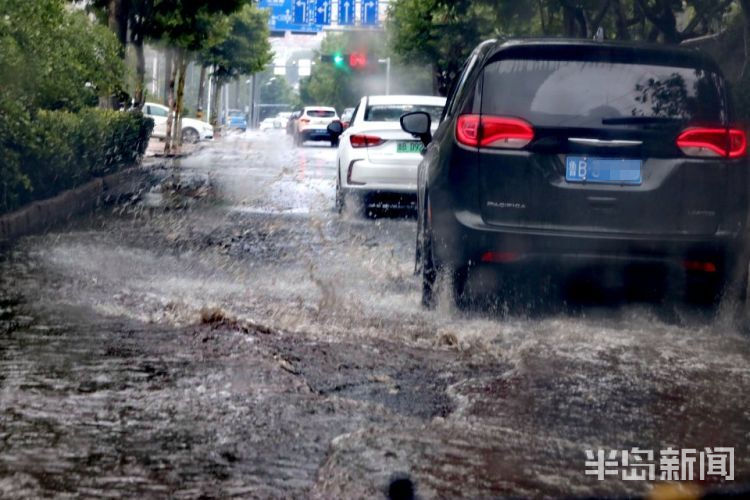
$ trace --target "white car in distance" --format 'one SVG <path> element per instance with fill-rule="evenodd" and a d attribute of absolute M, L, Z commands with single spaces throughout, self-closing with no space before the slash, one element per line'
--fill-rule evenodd
<path fill-rule="evenodd" d="M 294 136 L 296 146 L 300 146 L 307 141 L 330 141 L 332 146 L 336 145 L 335 141 L 330 135 L 327 130 L 327 126 L 332 122 L 340 120 L 335 108 L 322 106 L 308 106 L 303 109 L 300 117 L 296 120 L 296 132 Z"/>
<path fill-rule="evenodd" d="M 359 201 L 368 205 L 376 199 L 394 195 L 398 198 L 414 198 L 417 190 L 417 175 L 423 145 L 420 140 L 403 131 L 400 124 L 400 117 L 404 114 L 416 111 L 425 111 L 431 115 L 433 133 L 437 127 L 446 101 L 444 97 L 401 95 L 363 97 L 354 111 L 349 126 L 340 137 L 337 159 L 336 208 L 340 213 L 349 199 Z"/>
<path fill-rule="evenodd" d="M 183 143 L 195 143 L 201 140 L 212 139 L 214 134 L 213 128 L 209 123 L 193 118 L 183 117 L 181 133 Z M 146 102 L 143 108 L 143 113 L 154 120 L 154 127 L 152 133 L 152 137 L 163 139 L 166 137 L 166 127 L 169 110 L 166 106 L 154 103 Z"/>

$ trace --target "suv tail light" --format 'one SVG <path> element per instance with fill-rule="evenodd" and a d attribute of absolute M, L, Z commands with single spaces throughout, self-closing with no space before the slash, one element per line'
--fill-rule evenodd
<path fill-rule="evenodd" d="M 531 124 L 521 119 L 516 118 L 469 114 L 460 116 L 457 122 L 456 137 L 460 143 L 468 146 L 479 147 L 520 149 L 528 145 L 534 139 L 534 130 Z"/>
<path fill-rule="evenodd" d="M 306 124 L 310 123 L 310 119 L 306 118 L 300 118 L 299 121 L 300 123 L 305 124 Z"/>
<path fill-rule="evenodd" d="M 372 147 L 380 145 L 385 142 L 382 138 L 375 136 L 360 134 L 350 135 L 350 143 L 353 148 Z"/>
<path fill-rule="evenodd" d="M 747 139 L 746 134 L 743 130 L 734 128 L 729 129 L 723 128 L 691 128 L 682 132 L 677 139 L 677 145 L 687 156 L 706 157 L 720 157 L 737 158 L 745 156 L 747 152 Z"/>

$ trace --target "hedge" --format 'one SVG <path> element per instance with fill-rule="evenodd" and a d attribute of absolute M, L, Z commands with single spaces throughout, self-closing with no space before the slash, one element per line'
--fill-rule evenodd
<path fill-rule="evenodd" d="M 98 109 L 86 109 L 76 113 L 64 111 L 38 111 L 33 117 L 19 105 L 0 99 L 0 213 L 9 212 L 29 202 L 51 197 L 64 190 L 78 186 L 93 178 L 103 176 L 137 163 L 145 152 L 153 125 L 153 121 L 136 112 L 121 112 Z"/>

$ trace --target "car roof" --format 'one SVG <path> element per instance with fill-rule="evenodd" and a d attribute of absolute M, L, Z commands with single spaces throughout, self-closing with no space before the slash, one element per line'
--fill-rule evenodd
<path fill-rule="evenodd" d="M 594 58 L 628 63 L 659 64 L 689 67 L 702 67 L 721 74 L 718 66 L 711 57 L 698 49 L 639 42 L 607 41 L 598 41 L 582 39 L 552 38 L 514 38 L 503 40 L 492 40 L 484 43 L 492 46 L 487 55 L 489 59 L 494 59 L 518 56 L 525 57 L 543 58 L 547 56 L 566 57 L 573 59 L 586 59 L 590 56 Z"/>
<path fill-rule="evenodd" d="M 335 108 L 331 107 L 321 106 L 306 106 L 303 111 L 311 111 L 309 110 L 316 111 L 331 111 L 336 112 Z"/>
<path fill-rule="evenodd" d="M 446 102 L 446 98 L 437 96 L 415 95 L 375 95 L 367 97 L 369 105 L 383 105 L 392 104 L 401 105 L 405 104 L 420 105 L 425 105 L 444 106 Z"/>

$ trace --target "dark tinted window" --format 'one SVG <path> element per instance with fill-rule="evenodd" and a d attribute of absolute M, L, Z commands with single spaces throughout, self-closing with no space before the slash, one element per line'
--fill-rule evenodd
<path fill-rule="evenodd" d="M 724 115 L 720 77 L 701 69 L 652 65 L 600 62 L 556 60 L 532 60 L 510 59 L 494 62 L 485 68 L 482 109 L 487 114 L 523 117 L 535 125 L 548 126 L 602 126 L 602 121 L 610 122 L 619 118 L 644 117 L 672 118 L 700 122 L 724 122 Z"/>
<path fill-rule="evenodd" d="M 332 117 L 336 116 L 334 111 L 321 110 L 308 110 L 306 114 L 310 117 L 323 118 Z"/>
<path fill-rule="evenodd" d="M 365 112 L 365 121 L 375 121 L 398 122 L 403 114 L 412 112 L 421 111 L 429 113 L 433 123 L 438 123 L 443 110 L 443 106 L 425 105 L 395 105 L 389 104 L 387 105 L 374 105 L 368 106 Z"/>

